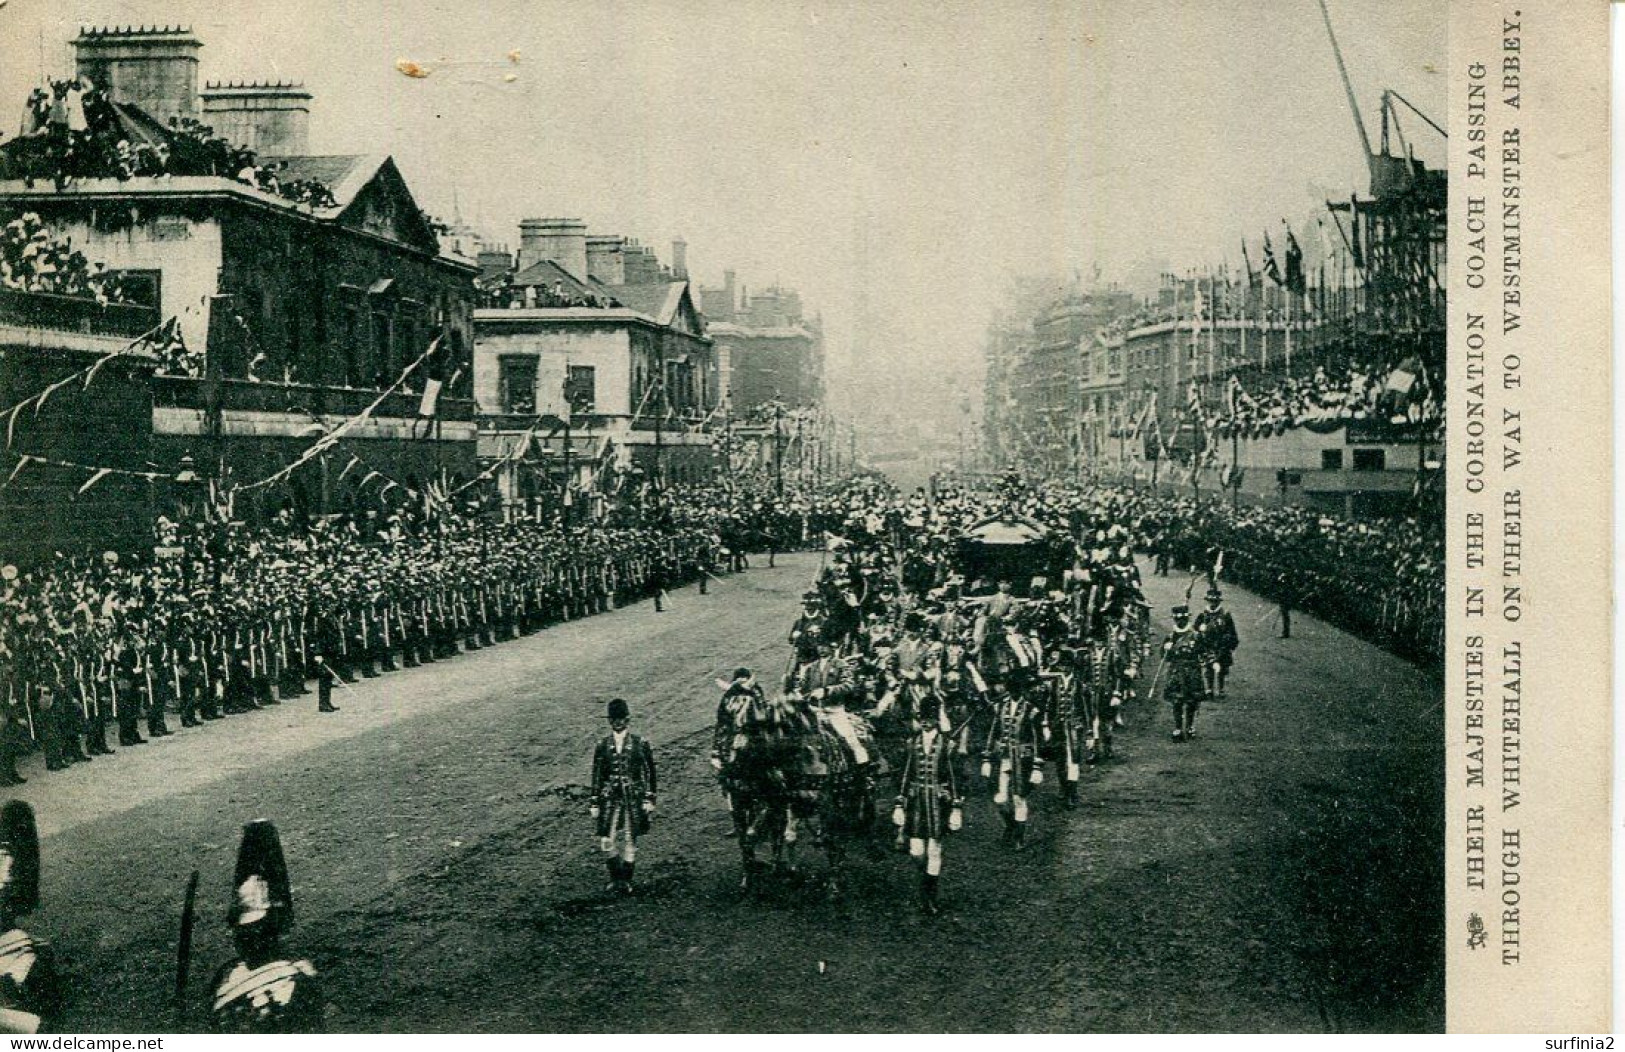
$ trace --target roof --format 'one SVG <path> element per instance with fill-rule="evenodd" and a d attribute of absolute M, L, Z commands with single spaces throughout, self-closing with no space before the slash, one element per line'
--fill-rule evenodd
<path fill-rule="evenodd" d="M 1043 540 L 1048 533 L 1040 524 L 1024 519 L 1005 518 L 988 520 L 970 527 L 963 535 L 964 539 L 988 545 L 1027 545 Z"/>
<path fill-rule="evenodd" d="M 809 330 L 801 326 L 758 327 L 727 322 L 708 322 L 707 329 L 712 336 L 729 336 L 743 338 L 789 339 L 812 339 L 813 335 Z"/>
<path fill-rule="evenodd" d="M 388 159 L 385 155 L 359 154 L 355 155 L 262 155 L 257 158 L 261 165 L 276 164 L 280 166 L 279 178 L 283 181 L 315 180 L 325 185 L 332 193 L 337 203 L 337 208 L 318 210 L 323 214 L 332 214 L 348 206 L 360 190 L 369 183 Z"/>
<path fill-rule="evenodd" d="M 589 284 L 574 277 L 553 259 L 543 259 L 516 273 L 508 284 L 519 287 L 535 286 L 551 289 L 560 283 L 567 292 L 578 295 L 589 295 L 604 298 L 615 298 L 597 283 Z"/>
<path fill-rule="evenodd" d="M 614 286 L 614 294 L 623 304 L 665 326 L 670 326 L 675 318 L 688 283 L 684 281 L 661 281 L 644 284 Z"/>

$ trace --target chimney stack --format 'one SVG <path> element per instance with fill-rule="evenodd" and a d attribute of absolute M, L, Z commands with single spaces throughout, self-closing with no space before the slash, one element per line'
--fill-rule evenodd
<path fill-rule="evenodd" d="M 499 245 L 482 245 L 479 249 L 476 260 L 480 270 L 480 279 L 487 279 L 507 273 L 513 266 L 513 261 L 505 246 Z"/>
<path fill-rule="evenodd" d="M 686 254 L 687 242 L 680 236 L 672 241 L 672 260 L 671 273 L 675 280 L 684 281 L 688 280 L 688 274 L 686 260 Z"/>
<path fill-rule="evenodd" d="M 233 82 L 209 82 L 200 96 L 205 119 L 223 138 L 263 155 L 278 156 L 307 154 L 311 94 L 298 82 Z"/>
<path fill-rule="evenodd" d="M 615 286 L 625 284 L 624 237 L 613 235 L 589 236 L 586 240 L 587 275 L 604 285 Z"/>
<path fill-rule="evenodd" d="M 573 277 L 583 281 L 588 278 L 585 223 L 577 218 L 551 217 L 525 219 L 520 223 L 521 241 L 517 266 L 521 271 L 544 259 L 551 259 Z"/>
<path fill-rule="evenodd" d="M 187 26 L 138 26 L 82 27 L 74 41 L 76 74 L 87 78 L 116 102 L 133 104 L 166 126 L 174 118 L 198 116 L 198 52 L 202 45 Z"/>
<path fill-rule="evenodd" d="M 661 280 L 660 265 L 652 250 L 633 239 L 629 239 L 625 251 L 624 268 L 625 284 L 630 285 L 654 284 Z"/>

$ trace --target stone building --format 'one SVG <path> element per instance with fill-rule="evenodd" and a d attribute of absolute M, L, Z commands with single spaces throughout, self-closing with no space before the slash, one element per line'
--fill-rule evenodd
<path fill-rule="evenodd" d="M 752 293 L 737 283 L 735 271 L 727 270 L 721 287 L 700 289 L 700 304 L 717 348 L 717 355 L 732 416 L 745 419 L 765 405 L 777 401 L 793 407 L 813 407 L 822 403 L 824 396 L 824 354 L 821 322 L 804 316 L 800 295 L 796 291 L 775 286 Z"/>
<path fill-rule="evenodd" d="M 293 459 L 326 429 L 358 413 L 396 385 L 344 445 L 405 493 L 440 475 L 470 475 L 476 462 L 471 382 L 475 263 L 447 255 L 391 158 L 267 151 L 258 159 L 285 185 L 304 181 L 330 190 L 331 199 L 307 204 L 227 175 L 76 179 L 59 188 L 44 180 L 0 182 L 0 209 L 35 212 L 88 256 L 103 262 L 163 318 L 175 318 L 194 357 L 189 368 L 164 368 L 154 380 L 152 458 L 171 466 L 190 453 L 204 470 L 238 484 L 270 474 Z M 85 29 L 74 42 L 79 72 L 107 88 L 123 119 L 161 139 L 167 117 L 199 115 L 264 150 L 304 151 L 310 95 L 292 84 L 216 83 L 197 95 L 197 40 L 183 29 Z M 303 515 L 374 505 L 339 464 L 325 458 L 299 469 L 286 485 L 252 492 L 233 513 L 251 520 L 287 507 Z M 433 422 L 418 420 L 430 379 L 443 382 Z M 403 371 L 422 358 L 423 362 L 397 386 Z"/>
<path fill-rule="evenodd" d="M 568 218 L 525 219 L 513 271 L 485 282 L 481 309 L 475 310 L 475 398 L 480 408 L 480 457 L 486 465 L 499 463 L 499 488 L 510 511 L 529 513 L 560 502 L 565 491 L 608 490 L 610 478 L 638 477 L 678 483 L 708 480 L 714 471 L 711 434 L 723 388 L 713 345 L 682 267 L 682 242 L 674 244 L 674 267 L 663 267 L 647 247 L 621 236 L 589 236 L 584 222 Z"/>
<path fill-rule="evenodd" d="M 104 551 L 131 552 L 150 545 L 156 497 L 154 483 L 134 475 L 112 474 L 93 479 L 92 467 L 142 473 L 152 467 L 153 412 L 150 379 L 156 361 L 148 354 L 126 351 L 132 341 L 159 324 L 156 310 L 132 305 L 98 305 L 94 300 L 0 289 L 0 406 L 13 407 L 120 351 L 97 371 L 92 384 L 76 379 L 12 417 L 0 469 L 0 561 L 26 568 L 59 552 L 65 555 L 96 555 Z"/>

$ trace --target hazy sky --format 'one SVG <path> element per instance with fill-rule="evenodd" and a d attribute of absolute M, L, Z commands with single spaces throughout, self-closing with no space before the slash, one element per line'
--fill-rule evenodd
<path fill-rule="evenodd" d="M 750 287 L 783 281 L 825 315 L 832 369 L 886 357 L 890 372 L 942 383 L 973 374 L 986 324 L 1014 274 L 1101 269 L 1107 280 L 1157 262 L 1178 268 L 1239 257 L 1239 239 L 1306 210 L 1319 194 L 1365 189 L 1364 165 L 1316 0 L 1091 0 L 1084 2 L 803 3 L 762 0 L 562 3 L 551 0 L 12 0 L 0 9 L 0 90 L 17 112 L 40 70 L 65 73 L 79 23 L 190 23 L 203 41 L 203 78 L 302 78 L 315 94 L 311 141 L 314 152 L 391 152 L 428 210 L 449 218 L 454 187 L 465 219 L 514 243 L 522 215 L 581 215 L 595 231 L 636 235 L 667 259 L 672 236 L 686 237 L 693 276 L 711 285 L 731 266 Z M 1444 0 L 1328 0 L 1365 121 L 1376 139 L 1380 90 L 1392 87 L 1444 123 Z M 1405 130 L 1426 158 L 1442 157 L 1439 138 L 1408 116 Z M 424 80 L 401 76 L 394 63 L 404 56 L 432 70 Z"/>

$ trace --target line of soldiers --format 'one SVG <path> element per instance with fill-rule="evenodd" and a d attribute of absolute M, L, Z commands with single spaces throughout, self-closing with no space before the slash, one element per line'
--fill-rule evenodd
<path fill-rule="evenodd" d="M 37 743 L 50 771 L 110 753 L 108 725 L 116 725 L 118 745 L 132 747 L 171 733 L 171 714 L 186 728 L 309 694 L 314 680 L 319 711 L 334 712 L 333 686 L 443 659 L 643 598 L 715 570 L 716 536 L 696 528 L 561 529 L 537 524 L 459 524 L 431 533 L 363 537 L 352 529 L 280 537 L 269 530 L 237 534 L 224 554 L 191 547 L 171 563 L 123 566 L 116 555 L 20 574 L 11 566 L 0 571 L 0 785 L 22 783 L 17 757 Z"/>

